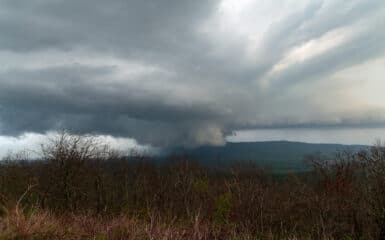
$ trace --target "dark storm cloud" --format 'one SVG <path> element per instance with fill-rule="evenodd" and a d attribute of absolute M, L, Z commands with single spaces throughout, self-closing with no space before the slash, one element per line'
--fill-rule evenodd
<path fill-rule="evenodd" d="M 208 1 L 177 1 L 173 0 L 163 1 L 128 1 L 118 0 L 106 2 L 101 0 L 89 1 L 66 1 L 62 0 L 46 1 L 2 1 L 3 11 L 1 28 L 8 31 L 3 41 L 7 47 L 12 45 L 15 50 L 54 47 L 72 47 L 77 44 L 98 45 L 113 49 L 117 47 L 137 48 L 149 47 L 153 49 L 162 49 L 164 45 L 170 46 L 170 40 L 189 35 L 188 29 L 212 10 Z M 30 38 L 17 38 L 21 36 L 27 36 Z"/>
<path fill-rule="evenodd" d="M 343 70 L 384 56 L 385 44 L 384 2 L 378 0 L 330 1 L 298 1 L 296 6 L 285 0 L 273 3 L 258 1 L 205 1 L 175 0 L 158 1 L 88 0 L 77 1 L 59 0 L 0 0 L 0 135 L 17 135 L 27 132 L 44 132 L 62 128 L 134 138 L 140 142 L 158 145 L 181 144 L 222 144 L 225 136 L 238 129 L 272 127 L 377 125 L 385 122 L 385 106 L 357 100 L 354 107 L 348 106 L 353 96 L 341 94 L 340 90 L 346 88 L 354 92 L 358 84 L 343 82 L 336 86 L 334 75 Z M 378 75 L 364 80 L 372 84 L 377 80 Z M 332 91 L 326 90 L 334 86 Z"/>
<path fill-rule="evenodd" d="M 135 87 L 123 85 L 109 86 L 108 80 L 105 84 L 94 82 L 96 78 L 110 78 L 111 68 L 94 68 L 74 66 L 66 67 L 57 67 L 39 70 L 19 71 L 10 71 L 0 75 L 2 79 L 12 78 L 12 81 L 3 82 L 0 92 L 0 101 L 3 107 L 0 111 L 2 124 L 9 127 L 1 129 L 3 134 L 19 134 L 26 131 L 41 132 L 51 129 L 67 128 L 82 132 L 91 132 L 134 137 L 140 141 L 160 144 L 175 142 L 190 144 L 194 143 L 194 134 L 196 127 L 203 128 L 211 127 L 209 122 L 222 117 L 220 112 L 205 105 L 176 102 L 172 99 L 168 102 L 166 94 L 160 95 L 139 87 Z M 155 76 L 146 76 L 160 79 L 160 73 Z M 90 79 L 94 81 L 86 81 Z"/>

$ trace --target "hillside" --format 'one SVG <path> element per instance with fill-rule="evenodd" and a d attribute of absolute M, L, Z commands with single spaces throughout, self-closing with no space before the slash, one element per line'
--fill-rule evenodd
<path fill-rule="evenodd" d="M 235 161 L 251 161 L 256 162 L 258 166 L 270 169 L 274 171 L 302 171 L 308 169 L 308 165 L 304 160 L 307 155 L 318 153 L 325 157 L 333 157 L 337 152 L 347 150 L 356 151 L 368 148 L 368 146 L 360 145 L 325 144 L 315 144 L 299 142 L 279 141 L 271 141 L 267 142 L 229 142 L 222 146 L 203 146 L 195 148 L 180 148 L 168 149 L 164 155 L 180 155 L 187 156 L 208 165 L 217 164 L 223 164 Z"/>

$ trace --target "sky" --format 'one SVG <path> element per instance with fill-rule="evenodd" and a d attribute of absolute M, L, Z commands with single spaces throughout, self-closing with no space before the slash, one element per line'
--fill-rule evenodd
<path fill-rule="evenodd" d="M 227 141 L 284 140 L 370 144 L 385 134 L 385 2 L 381 0 L 193 0 L 10 0 L 0 0 L 0 156 L 10 149 L 30 148 L 46 136 L 57 130 L 68 129 L 81 133 L 91 133 L 104 137 L 115 146 L 150 146 L 159 147 L 181 145 L 187 146 L 220 145 Z"/>

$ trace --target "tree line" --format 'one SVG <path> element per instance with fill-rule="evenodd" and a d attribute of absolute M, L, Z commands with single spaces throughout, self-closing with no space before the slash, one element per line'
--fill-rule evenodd
<path fill-rule="evenodd" d="M 7 231 L 4 222 L 12 213 L 13 209 L 18 210 L 17 214 L 27 218 L 37 212 L 46 211 L 57 217 L 69 215 L 110 218 L 129 216 L 147 223 L 157 215 L 163 222 L 182 226 L 198 219 L 205 227 L 207 234 L 198 239 L 215 239 L 229 239 L 229 236 L 246 234 L 254 239 L 362 239 L 385 239 L 385 148 L 379 144 L 369 149 L 358 152 L 338 152 L 332 160 L 316 154 L 306 157 L 313 167 L 312 172 L 287 174 L 278 177 L 260 168 L 253 162 L 235 162 L 227 166 L 203 166 L 199 162 L 179 156 L 172 157 L 160 163 L 147 156 L 124 156 L 112 150 L 92 136 L 72 134 L 64 132 L 52 138 L 42 145 L 41 158 L 36 160 L 27 160 L 22 156 L 10 156 L 0 162 L 0 230 Z"/>

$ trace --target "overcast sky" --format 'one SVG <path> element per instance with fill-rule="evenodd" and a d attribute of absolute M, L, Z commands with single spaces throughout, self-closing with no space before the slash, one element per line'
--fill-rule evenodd
<path fill-rule="evenodd" d="M 80 132 L 89 132 L 127 141 L 134 145 L 149 144 L 153 146 L 223 144 L 226 138 L 234 141 L 271 139 L 271 132 L 278 139 L 294 139 L 300 141 L 337 141 L 343 143 L 360 143 L 381 137 L 385 124 L 385 2 L 381 0 L 277 0 L 271 1 L 251 0 L 10 0 L 0 0 L 0 152 L 22 142 L 28 145 L 30 136 L 39 136 L 58 129 L 70 129 Z"/>

